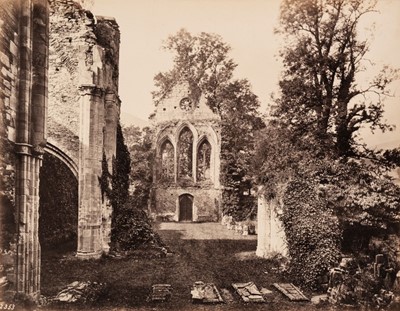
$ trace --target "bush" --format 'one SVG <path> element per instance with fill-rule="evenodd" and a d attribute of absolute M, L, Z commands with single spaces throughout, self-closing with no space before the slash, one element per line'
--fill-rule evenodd
<path fill-rule="evenodd" d="M 281 216 L 288 244 L 288 249 L 291 260 L 289 270 L 296 282 L 314 289 L 318 287 L 317 280 L 328 272 L 332 265 L 337 262 L 340 256 L 340 250 L 341 232 L 338 220 L 328 208 L 326 202 L 318 196 L 317 186 L 308 180 L 304 180 L 297 178 L 288 183 L 283 195 L 283 212 Z"/>
<path fill-rule="evenodd" d="M 132 198 L 122 206 L 114 218 L 115 224 L 112 230 L 114 249 L 125 251 L 137 249 L 144 244 L 148 244 L 156 246 L 162 246 L 163 244 L 157 233 L 153 231 L 150 221 L 145 211 L 138 207 L 137 207 Z"/>

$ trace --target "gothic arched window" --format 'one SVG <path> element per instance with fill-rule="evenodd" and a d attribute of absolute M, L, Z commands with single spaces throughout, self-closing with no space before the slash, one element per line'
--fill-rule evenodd
<path fill-rule="evenodd" d="M 181 131 L 179 136 L 178 147 L 178 178 L 193 178 L 192 170 L 192 166 L 193 160 L 192 161 L 193 147 L 193 135 L 191 131 L 186 127 Z"/>
<path fill-rule="evenodd" d="M 197 156 L 197 180 L 200 181 L 208 180 L 211 178 L 210 173 L 211 148 L 211 146 L 207 140 L 204 140 L 200 145 L 198 149 Z"/>
<path fill-rule="evenodd" d="M 170 141 L 167 140 L 162 144 L 160 152 L 161 162 L 161 170 L 160 179 L 163 181 L 173 181 L 174 179 L 174 148 Z"/>

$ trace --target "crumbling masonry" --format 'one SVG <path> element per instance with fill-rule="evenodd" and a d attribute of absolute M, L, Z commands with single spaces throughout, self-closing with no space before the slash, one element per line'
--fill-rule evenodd
<path fill-rule="evenodd" d="M 39 184 L 39 175 L 43 154 L 47 152 L 59 158 L 79 180 L 79 212 L 77 257 L 97 257 L 109 249 L 111 221 L 111 208 L 109 202 L 102 202 L 99 181 L 101 175 L 103 154 L 105 154 L 110 170 L 116 150 L 116 132 L 120 108 L 118 88 L 119 32 L 115 19 L 94 16 L 78 3 L 70 0 L 1 0 L 0 5 L 0 109 L 1 113 L 0 126 L 1 151 L 0 164 L 0 183 L 1 277 L 6 276 L 8 282 L 2 285 L 0 294 L 10 296 L 16 293 L 25 294 L 35 299 L 40 294 L 40 246 L 38 238 Z"/>

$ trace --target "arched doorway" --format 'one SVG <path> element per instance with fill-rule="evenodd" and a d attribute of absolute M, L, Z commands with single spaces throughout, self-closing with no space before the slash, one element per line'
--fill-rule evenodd
<path fill-rule="evenodd" d="M 179 221 L 186 222 L 184 221 L 189 222 L 193 221 L 193 196 L 189 194 L 184 194 L 179 197 Z"/>

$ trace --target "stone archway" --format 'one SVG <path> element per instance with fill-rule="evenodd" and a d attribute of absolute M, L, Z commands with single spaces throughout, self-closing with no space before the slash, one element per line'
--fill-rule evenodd
<path fill-rule="evenodd" d="M 42 250 L 49 248 L 63 248 L 63 250 L 76 250 L 77 242 L 78 220 L 78 180 L 69 166 L 58 158 L 49 153 L 45 153 L 40 171 L 39 196 L 39 240 Z"/>

